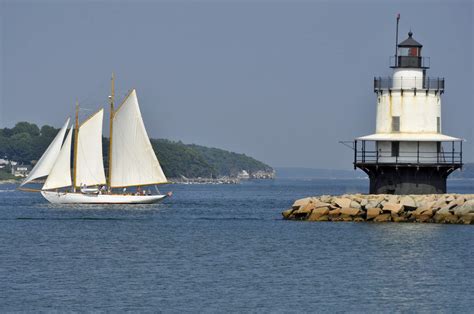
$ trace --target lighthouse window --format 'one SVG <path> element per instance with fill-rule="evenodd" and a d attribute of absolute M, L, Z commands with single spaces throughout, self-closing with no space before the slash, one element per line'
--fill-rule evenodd
<path fill-rule="evenodd" d="M 407 56 L 409 53 L 409 48 L 399 48 L 399 55 L 402 56 Z"/>
<path fill-rule="evenodd" d="M 440 117 L 437 117 L 437 133 L 441 133 L 441 124 Z"/>
<path fill-rule="evenodd" d="M 400 132 L 400 117 L 398 116 L 393 116 L 392 119 L 392 131 L 395 132 Z"/>
<path fill-rule="evenodd" d="M 410 48 L 409 51 L 409 56 L 416 56 L 420 55 L 418 53 L 418 48 Z"/>
<path fill-rule="evenodd" d="M 394 157 L 399 157 L 399 142 L 391 142 L 391 156 Z"/>
<path fill-rule="evenodd" d="M 420 56 L 420 52 L 419 48 L 415 47 L 402 47 L 404 48 L 399 48 L 399 55 L 402 56 Z"/>

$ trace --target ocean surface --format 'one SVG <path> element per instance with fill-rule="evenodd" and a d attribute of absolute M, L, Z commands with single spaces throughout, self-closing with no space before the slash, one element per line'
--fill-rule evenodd
<path fill-rule="evenodd" d="M 321 223 L 283 221 L 280 212 L 289 207 L 295 199 L 311 195 L 367 192 L 368 180 L 275 180 L 271 181 L 252 181 L 238 185 L 175 185 L 162 187 L 163 191 L 173 190 L 173 197 L 158 205 L 134 206 L 61 206 L 48 204 L 39 194 L 18 192 L 12 184 L 0 184 L 0 312 L 19 311 L 37 312 L 92 311 L 237 312 L 338 312 L 342 311 L 373 312 L 413 311 L 420 312 L 472 312 L 474 308 L 474 226 L 425 224 Z M 449 192 L 474 193 L 474 181 L 449 181 Z"/>

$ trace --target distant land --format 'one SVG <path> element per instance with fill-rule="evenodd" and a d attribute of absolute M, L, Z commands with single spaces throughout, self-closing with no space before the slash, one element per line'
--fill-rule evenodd
<path fill-rule="evenodd" d="M 275 167 L 277 178 L 284 179 L 346 179 L 365 178 L 368 176 L 360 170 L 342 170 L 320 169 L 316 168 L 294 167 Z"/>
<path fill-rule="evenodd" d="M 276 173 L 277 178 L 284 179 L 345 179 L 368 178 L 366 174 L 359 169 L 355 170 L 339 170 L 321 169 L 298 167 L 275 167 Z M 457 170 L 448 177 L 448 179 L 474 179 L 474 163 L 465 163 L 462 171 Z"/>
<path fill-rule="evenodd" d="M 266 178 L 274 176 L 274 171 L 272 167 L 249 156 L 220 149 L 207 147 L 162 139 L 151 139 L 152 145 L 163 169 L 168 178 L 200 178 L 237 177 L 244 170 L 249 174 L 250 178 Z M 22 164 L 33 164 L 40 158 L 59 130 L 48 125 L 44 125 L 40 129 L 36 124 L 25 122 L 19 122 L 12 128 L 6 128 L 0 129 L 0 159 L 6 159 L 18 162 Z M 103 137 L 104 168 L 108 168 L 108 149 L 109 139 Z M 4 169 L 0 173 L 0 180 L 12 179 L 10 174 Z"/>

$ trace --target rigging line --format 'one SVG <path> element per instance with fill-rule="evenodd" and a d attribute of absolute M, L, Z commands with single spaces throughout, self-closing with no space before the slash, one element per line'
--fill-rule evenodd
<path fill-rule="evenodd" d="M 123 101 L 126 96 L 130 93 L 130 89 L 126 90 L 120 89 L 121 90 L 116 90 L 115 93 L 116 97 L 114 97 L 118 100 Z"/>

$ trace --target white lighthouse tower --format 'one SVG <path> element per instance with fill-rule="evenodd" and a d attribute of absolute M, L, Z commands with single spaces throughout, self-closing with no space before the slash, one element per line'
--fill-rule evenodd
<path fill-rule="evenodd" d="M 410 30 L 407 39 L 398 44 L 396 54 L 391 59 L 392 76 L 384 78 L 380 77 L 374 78 L 374 91 L 377 97 L 376 122 L 376 134 L 360 137 L 354 140 L 354 167 L 358 167 L 368 174 L 370 179 L 370 193 L 417 194 L 446 193 L 446 180 L 449 174 L 455 170 L 462 167 L 462 139 L 456 138 L 442 134 L 441 97 L 445 90 L 445 78 L 431 78 L 426 75 L 429 68 L 429 58 L 422 57 L 422 45 L 413 38 L 413 34 Z"/>

